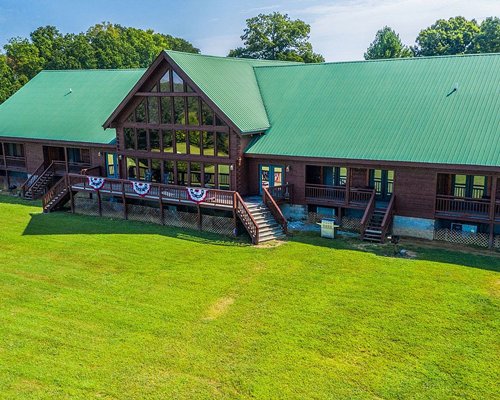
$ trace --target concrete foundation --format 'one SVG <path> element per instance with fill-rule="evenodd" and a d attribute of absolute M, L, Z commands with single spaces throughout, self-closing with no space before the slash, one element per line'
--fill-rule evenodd
<path fill-rule="evenodd" d="M 281 207 L 282 212 L 286 219 L 292 221 L 302 221 L 307 220 L 308 213 L 307 210 L 307 206 L 303 205 L 283 204 Z"/>
<path fill-rule="evenodd" d="M 427 219 L 410 217 L 398 216 L 394 216 L 393 225 L 393 233 L 394 235 L 424 239 L 433 240 L 434 236 L 435 224 L 435 220 L 431 219 Z"/>

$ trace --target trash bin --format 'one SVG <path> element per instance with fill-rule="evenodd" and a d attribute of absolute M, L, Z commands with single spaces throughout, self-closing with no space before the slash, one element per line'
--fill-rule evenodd
<path fill-rule="evenodd" d="M 321 227 L 321 237 L 326 238 L 334 239 L 336 236 L 336 230 L 339 226 L 335 224 L 335 219 L 333 218 L 323 218 L 320 225 Z"/>

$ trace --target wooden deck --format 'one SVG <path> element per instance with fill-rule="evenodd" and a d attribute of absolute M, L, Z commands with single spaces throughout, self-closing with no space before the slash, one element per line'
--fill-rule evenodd
<path fill-rule="evenodd" d="M 483 199 L 460 197 L 441 195 L 436 195 L 436 205 L 435 214 L 437 218 L 456 220 L 461 220 L 482 223 L 500 222 L 500 200 Z"/>
<path fill-rule="evenodd" d="M 307 202 L 317 205 L 322 205 L 336 207 L 342 207 L 360 209 L 366 209 L 374 191 L 373 189 L 353 188 L 348 188 L 344 186 L 336 186 L 318 185 L 306 184 L 305 189 L 305 197 Z"/>

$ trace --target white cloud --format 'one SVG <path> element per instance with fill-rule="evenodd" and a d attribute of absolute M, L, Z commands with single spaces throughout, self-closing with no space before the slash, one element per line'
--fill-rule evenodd
<path fill-rule="evenodd" d="M 474 18 L 479 21 L 489 16 L 500 16 L 500 0 L 354 0 L 343 0 L 335 3 L 327 2 L 323 4 L 311 6 L 301 9 L 297 7 L 290 14 L 295 18 L 300 18 L 311 24 L 311 41 L 315 51 L 324 55 L 327 61 L 362 59 L 367 47 L 374 37 L 377 30 L 386 25 L 390 26 L 398 32 L 405 44 L 413 44 L 420 30 L 430 25 L 438 19 L 461 15 L 470 19 Z"/>

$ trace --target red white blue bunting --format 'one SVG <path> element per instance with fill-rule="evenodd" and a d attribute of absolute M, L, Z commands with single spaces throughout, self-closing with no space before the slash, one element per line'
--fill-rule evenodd
<path fill-rule="evenodd" d="M 95 191 L 99 190 L 104 186 L 105 180 L 104 178 L 98 177 L 94 177 L 88 176 L 88 185 L 94 189 Z"/>
<path fill-rule="evenodd" d="M 187 188 L 188 195 L 191 200 L 197 203 L 199 203 L 203 202 L 206 198 L 208 193 L 208 189 L 200 188 Z"/>
<path fill-rule="evenodd" d="M 149 192 L 151 188 L 151 186 L 149 183 L 143 182 L 139 182 L 133 181 L 135 182 L 132 182 L 133 189 L 135 193 L 142 197 L 147 195 Z"/>

